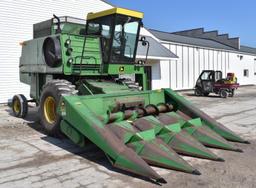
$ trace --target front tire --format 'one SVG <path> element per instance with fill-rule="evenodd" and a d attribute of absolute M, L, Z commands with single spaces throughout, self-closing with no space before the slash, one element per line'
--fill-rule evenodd
<path fill-rule="evenodd" d="M 195 96 L 202 96 L 202 93 L 200 89 L 199 88 L 195 88 L 194 92 Z"/>
<path fill-rule="evenodd" d="M 27 114 L 28 110 L 28 106 L 26 97 L 24 95 L 20 94 L 16 95 L 15 95 L 12 100 L 12 110 L 15 117 L 24 118 Z"/>
<path fill-rule="evenodd" d="M 72 95 L 76 93 L 75 86 L 73 85 L 69 82 L 65 80 L 52 80 L 44 85 L 40 100 L 40 106 L 39 110 L 40 118 L 40 122 L 43 127 L 46 131 L 48 135 L 56 137 L 60 137 L 62 135 L 60 129 L 60 123 L 62 119 L 60 115 L 57 112 L 57 108 L 60 101 L 62 95 Z"/>
<path fill-rule="evenodd" d="M 228 91 L 223 89 L 223 90 L 220 91 L 220 94 L 221 98 L 227 98 L 228 96 Z"/>

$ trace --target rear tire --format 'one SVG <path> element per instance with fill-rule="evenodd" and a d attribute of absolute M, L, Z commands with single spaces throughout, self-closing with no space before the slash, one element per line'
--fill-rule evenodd
<path fill-rule="evenodd" d="M 24 118 L 27 114 L 28 110 L 28 106 L 26 97 L 24 95 L 20 94 L 16 95 L 15 95 L 12 100 L 12 110 L 15 117 Z"/>
<path fill-rule="evenodd" d="M 220 91 L 220 94 L 221 98 L 227 98 L 228 96 L 228 91 L 223 89 L 223 90 Z"/>
<path fill-rule="evenodd" d="M 208 96 L 210 94 L 208 92 L 203 94 L 204 96 Z"/>
<path fill-rule="evenodd" d="M 197 88 L 195 88 L 194 92 L 195 96 L 202 96 L 202 92 Z"/>
<path fill-rule="evenodd" d="M 76 89 L 75 91 L 75 86 L 73 85 L 69 82 L 65 80 L 52 80 L 44 85 L 40 100 L 39 115 L 40 113 L 40 122 L 43 127 L 46 131 L 48 135 L 56 137 L 61 137 L 62 135 L 61 131 L 60 130 L 60 123 L 62 119 L 60 115 L 57 112 L 57 108 L 60 101 L 62 95 L 73 95 L 77 93 Z"/>

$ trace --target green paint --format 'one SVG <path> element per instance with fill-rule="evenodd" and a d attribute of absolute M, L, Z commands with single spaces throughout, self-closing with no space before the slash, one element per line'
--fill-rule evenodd
<path fill-rule="evenodd" d="M 236 142 L 247 143 L 246 141 L 221 124 L 219 123 L 215 120 L 207 115 L 196 107 L 190 102 L 183 97 L 179 95 L 172 90 L 170 89 L 166 89 L 165 92 L 169 99 L 170 103 L 174 104 L 175 110 L 179 110 L 189 115 L 193 118 L 200 118 L 203 122 L 204 124 L 223 137 L 228 140 Z"/>

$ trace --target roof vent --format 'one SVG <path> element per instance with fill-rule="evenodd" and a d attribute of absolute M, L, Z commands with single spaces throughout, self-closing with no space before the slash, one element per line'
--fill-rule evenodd
<path fill-rule="evenodd" d="M 206 39 L 213 40 L 220 43 L 225 45 L 236 49 L 240 49 L 240 39 L 239 37 L 233 38 L 229 38 L 229 35 L 227 34 L 221 34 L 220 36 L 217 30 L 204 32 L 204 28 L 197 28 L 195 29 L 187 30 L 175 32 L 171 33 L 174 34 L 184 36 Z"/>

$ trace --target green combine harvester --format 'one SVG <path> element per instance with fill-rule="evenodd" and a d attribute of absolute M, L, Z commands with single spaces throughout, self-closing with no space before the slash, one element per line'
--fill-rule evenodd
<path fill-rule="evenodd" d="M 81 147 L 86 147 L 85 142 L 87 138 L 101 149 L 114 167 L 146 177 L 159 183 L 167 182 L 148 165 L 151 165 L 185 172 L 200 175 L 200 172 L 185 161 L 178 154 L 218 161 L 225 161 L 208 150 L 205 146 L 234 151 L 243 152 L 227 141 L 249 143 L 195 107 L 184 98 L 170 89 L 164 89 L 152 91 L 148 91 L 147 76 L 144 65 L 145 61 L 135 61 L 138 43 L 144 47 L 149 48 L 146 38 L 139 35 L 142 24 L 143 13 L 121 8 L 114 8 L 109 10 L 96 13 L 89 13 L 86 21 L 70 17 L 58 17 L 54 15 L 54 18 L 34 25 L 34 39 L 22 43 L 22 53 L 19 66 L 21 82 L 25 83 L 30 85 L 30 95 L 33 100 L 28 100 L 21 94 L 13 96 L 12 104 L 13 112 L 16 117 L 25 117 L 28 111 L 28 102 L 35 102 L 39 108 L 40 120 L 41 124 L 49 135 L 57 137 L 64 135 Z"/>

